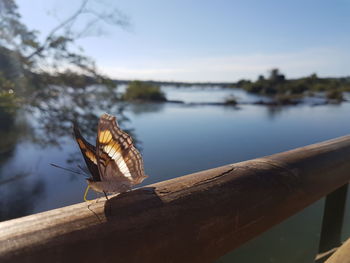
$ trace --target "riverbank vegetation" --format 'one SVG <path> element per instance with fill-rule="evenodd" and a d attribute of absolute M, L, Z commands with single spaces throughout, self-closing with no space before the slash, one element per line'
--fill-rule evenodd
<path fill-rule="evenodd" d="M 165 94 L 161 91 L 159 86 L 145 82 L 137 81 L 133 81 L 128 84 L 128 85 L 126 90 L 122 97 L 124 100 L 131 101 L 145 101 L 162 102 L 166 101 L 166 99 Z"/>
<path fill-rule="evenodd" d="M 304 97 L 312 97 L 316 96 L 325 99 L 325 103 L 338 103 L 344 101 L 343 92 L 350 92 L 350 77 L 328 78 L 319 77 L 315 74 L 305 77 L 294 79 L 289 79 L 277 69 L 272 69 L 267 76 L 260 75 L 256 81 L 247 80 L 243 79 L 236 82 L 190 82 L 156 81 L 150 80 L 141 82 L 145 85 L 180 87 L 207 87 L 236 88 L 243 89 L 247 92 L 268 97 L 272 100 L 267 101 L 263 100 L 256 103 L 258 104 L 281 105 L 294 105 L 300 103 Z M 231 101 L 232 97 L 228 97 L 223 104 L 236 104 L 240 102 L 236 99 Z M 114 80 L 115 83 L 125 85 L 129 85 L 133 81 L 123 80 Z"/>
<path fill-rule="evenodd" d="M 225 100 L 224 105 L 230 105 L 235 106 L 239 103 L 238 102 L 237 98 L 231 95 L 232 96 L 228 96 Z"/>
<path fill-rule="evenodd" d="M 276 103 L 285 104 L 295 104 L 297 100 L 307 96 L 313 96 L 318 93 L 321 93 L 330 101 L 340 102 L 344 100 L 342 93 L 346 91 L 350 91 L 350 77 L 346 78 L 319 78 L 315 73 L 310 76 L 297 79 L 288 79 L 277 69 L 273 69 L 267 77 L 260 75 L 257 80 L 252 82 L 247 80 L 241 80 L 230 87 L 241 88 L 251 93 L 272 97 Z"/>

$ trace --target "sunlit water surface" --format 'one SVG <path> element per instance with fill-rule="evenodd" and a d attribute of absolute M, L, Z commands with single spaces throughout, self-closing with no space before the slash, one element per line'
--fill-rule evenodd
<path fill-rule="evenodd" d="M 337 105 L 311 106 L 307 105 L 272 107 L 245 104 L 237 107 L 219 106 L 192 106 L 185 104 L 133 104 L 126 107 L 125 114 L 131 121 L 122 123 L 123 128 L 133 128 L 144 158 L 146 174 L 150 175 L 143 185 L 168 179 L 202 170 L 272 154 L 345 135 L 350 134 L 350 102 Z M 32 129 L 19 129 L 16 136 L 9 141 L 6 149 L 1 151 L 0 168 L 0 215 L 2 220 L 39 212 L 81 202 L 86 185 L 85 178 L 51 167 L 50 162 L 70 167 L 66 162 L 72 154 L 79 156 L 79 150 L 73 137 L 62 138 L 60 147 L 49 146 L 44 147 L 31 140 Z M 316 252 L 323 209 L 323 200 L 320 201 L 221 259 L 217 262 L 311 262 Z M 234 95 L 243 102 L 253 102 L 260 98 L 241 91 L 216 88 L 212 90 L 208 89 L 165 88 L 168 98 L 174 100 L 182 100 L 186 102 L 222 102 L 227 95 Z M 19 127 L 25 122 L 35 126 L 35 117 L 28 114 L 18 119 Z M 347 224 L 344 230 L 344 238 L 350 235 L 350 228 Z M 345 222 L 349 222 L 350 214 L 348 209 Z M 92 192 L 90 198 L 96 197 Z"/>

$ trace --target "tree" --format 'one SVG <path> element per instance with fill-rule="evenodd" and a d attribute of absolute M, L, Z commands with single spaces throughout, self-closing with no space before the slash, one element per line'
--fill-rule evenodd
<path fill-rule="evenodd" d="M 37 40 L 37 32 L 33 30 L 29 30 L 24 24 L 20 22 L 20 15 L 17 10 L 18 8 L 14 0 L 0 0 L 0 46 L 1 46 L 10 50 L 17 53 L 25 58 L 25 53 L 31 50 L 39 48 L 39 44 Z"/>
<path fill-rule="evenodd" d="M 38 37 L 39 32 L 34 30 L 30 30 L 20 21 L 21 17 L 18 12 L 18 8 L 14 0 L 0 0 L 0 55 L 11 54 L 7 59 L 6 66 L 0 68 L 3 72 L 11 70 L 13 72 L 6 72 L 5 77 L 16 79 L 21 75 L 29 76 L 34 73 L 54 75 L 66 71 L 82 74 L 98 79 L 104 77 L 97 71 L 94 60 L 85 55 L 81 49 L 75 44 L 78 39 L 85 36 L 91 29 L 99 24 L 107 24 L 116 26 L 127 27 L 129 24 L 129 18 L 117 9 L 110 8 L 100 9 L 91 6 L 94 2 L 95 6 L 98 2 L 83 0 L 77 10 L 70 16 L 64 19 L 45 36 L 41 42 Z M 83 17 L 88 21 L 81 27 L 76 27 L 77 22 Z M 17 66 L 13 68 L 8 66 L 15 58 Z M 41 80 L 48 80 L 47 78 Z"/>
<path fill-rule="evenodd" d="M 259 75 L 258 78 L 257 82 L 258 81 L 260 81 L 261 82 L 265 80 L 264 76 L 263 75 Z"/>
<path fill-rule="evenodd" d="M 101 110 L 112 109 L 112 106 L 116 107 L 117 95 L 114 91 L 114 83 L 107 77 L 99 73 L 95 66 L 94 60 L 85 55 L 76 44 L 77 39 L 85 36 L 98 27 L 107 24 L 126 28 L 129 24 L 129 18 L 115 8 L 99 6 L 101 1 L 82 0 L 79 7 L 68 17 L 62 20 L 44 38 L 38 38 L 40 32 L 30 29 L 22 23 L 15 0 L 0 0 L 0 97 L 1 101 L 0 114 L 14 120 L 15 114 L 13 110 L 20 106 L 30 110 L 39 110 L 41 119 L 38 121 L 47 136 L 40 136 L 45 139 L 44 143 L 50 142 L 57 143 L 57 138 L 70 132 L 71 122 L 77 120 L 81 123 L 86 123 L 85 130 L 91 130 L 95 123 L 90 120 L 98 120 L 96 108 Z M 100 86 L 91 87 L 91 84 L 104 84 Z M 79 22 L 83 18 L 86 23 Z M 13 105 L 20 101 L 21 105 Z"/>
<path fill-rule="evenodd" d="M 138 81 L 133 81 L 131 82 L 130 82 L 127 88 L 123 97 L 125 100 L 134 101 L 156 101 L 161 102 L 166 101 L 166 99 L 165 94 L 161 91 L 159 86 L 144 82 Z"/>
<path fill-rule="evenodd" d="M 270 73 L 269 80 L 273 83 L 280 83 L 285 81 L 285 77 L 282 73 L 281 75 L 278 68 L 275 68 L 270 71 Z"/>

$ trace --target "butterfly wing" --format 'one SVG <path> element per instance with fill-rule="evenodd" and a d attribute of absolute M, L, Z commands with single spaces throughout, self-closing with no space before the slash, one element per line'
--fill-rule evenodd
<path fill-rule="evenodd" d="M 101 181 L 101 180 L 97 164 L 96 150 L 95 146 L 92 145 L 85 140 L 82 136 L 79 129 L 75 123 L 73 127 L 75 137 L 83 156 L 87 166 L 92 176 L 93 181 Z"/>
<path fill-rule="evenodd" d="M 116 122 L 116 118 L 108 114 L 103 114 L 100 118 L 98 126 L 97 143 L 96 141 L 97 153 L 97 164 L 101 176 L 101 180 L 112 181 L 127 181 L 132 185 L 139 184 L 147 177 L 144 172 L 143 161 L 141 155 L 133 145 L 131 136 L 120 129 Z"/>

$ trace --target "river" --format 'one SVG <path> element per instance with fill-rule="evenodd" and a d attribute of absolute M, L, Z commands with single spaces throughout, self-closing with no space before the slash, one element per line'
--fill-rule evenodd
<path fill-rule="evenodd" d="M 345 135 L 350 134 L 350 102 L 315 106 L 308 104 L 278 107 L 250 104 L 263 98 L 236 89 L 210 88 L 185 88 L 165 87 L 164 91 L 170 100 L 183 100 L 183 104 L 171 103 L 155 104 L 151 103 L 126 105 L 123 113 L 129 120 L 123 122 L 123 128 L 132 129 L 144 158 L 146 172 L 149 176 L 142 185 L 144 185 L 211 168 L 280 152 Z M 17 122 L 16 136 L 2 135 L 3 145 L 6 139 L 11 146 L 5 151 L 0 152 L 0 219 L 4 220 L 69 205 L 82 201 L 86 183 L 83 177 L 52 167 L 50 163 L 71 167 L 71 160 L 78 157 L 78 163 L 83 163 L 77 145 L 72 136 L 64 136 L 57 145 L 38 143 L 30 134 L 37 132 L 42 136 L 46 136 L 35 130 L 36 116 L 31 113 L 23 113 Z M 320 201 L 222 258 L 217 262 L 311 262 L 317 249 L 324 199 Z M 237 106 L 199 105 L 191 105 L 190 102 L 222 102 L 229 95 L 235 96 L 242 103 Z M 347 224 L 343 234 L 344 238 L 350 235 L 350 226 Z M 348 208 L 345 223 L 350 221 L 350 210 Z M 90 192 L 90 198 L 95 198 L 94 194 Z M 111 114 L 119 114 L 112 111 Z M 348 207 L 350 202 L 348 195 Z"/>

